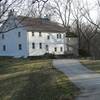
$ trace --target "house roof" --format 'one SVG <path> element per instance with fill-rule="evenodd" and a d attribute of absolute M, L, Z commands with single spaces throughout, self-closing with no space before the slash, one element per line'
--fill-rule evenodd
<path fill-rule="evenodd" d="M 62 32 L 60 33 L 66 32 L 66 30 L 63 26 L 58 23 L 51 21 L 47 18 L 34 18 L 30 17 L 18 16 L 17 18 L 21 24 L 22 26 L 23 24 L 24 28 L 25 26 L 28 31 L 35 31 L 48 32 Z"/>

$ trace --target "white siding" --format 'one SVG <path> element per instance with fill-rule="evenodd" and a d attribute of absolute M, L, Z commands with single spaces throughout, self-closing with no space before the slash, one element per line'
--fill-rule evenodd
<path fill-rule="evenodd" d="M 7 32 L 6 33 L 1 33 L 0 36 L 0 56 L 7 56 L 22 57 L 22 56 L 27 57 L 28 56 L 27 47 L 27 34 L 26 36 L 27 32 L 21 28 L 16 29 L 18 28 L 15 29 Z M 18 48 L 18 44 L 22 44 L 22 50 L 19 50 Z M 6 51 L 3 51 L 3 45 L 6 45 Z M 18 32 L 21 32 L 21 37 L 18 37 Z M 2 34 L 4 34 L 4 37 L 6 38 L 2 39 Z"/>
<path fill-rule="evenodd" d="M 61 34 L 59 33 L 51 33 L 41 32 L 42 36 L 40 38 L 39 33 L 40 32 L 34 32 L 34 36 L 32 36 L 32 32 L 28 32 L 27 36 L 28 34 L 28 42 L 29 48 L 28 46 L 29 50 L 29 56 L 33 56 L 44 55 L 46 53 L 52 53 L 57 55 L 64 54 L 64 40 L 63 33 L 61 33 L 62 36 L 63 37 L 58 39 L 57 36 L 57 34 Z M 32 43 L 35 43 L 35 49 L 32 48 Z M 42 43 L 42 49 L 39 48 L 39 43 Z M 46 51 L 46 45 L 48 45 L 48 49 L 50 50 Z M 60 51 L 60 49 L 62 46 L 63 51 Z M 56 47 L 57 49 L 56 53 L 54 49 Z M 50 39 L 47 38 L 49 34 L 50 38 Z"/>
<path fill-rule="evenodd" d="M 6 32 L 7 33 L 3 33 L 4 35 L 4 39 L 2 39 L 2 33 L 0 35 L 0 56 L 9 56 L 20 57 L 35 56 L 44 55 L 46 53 L 50 53 L 58 55 L 64 54 L 65 50 L 66 50 L 67 53 L 67 44 L 68 42 L 66 38 L 65 40 L 65 33 L 56 33 L 50 32 L 51 33 L 47 32 L 41 32 L 41 35 L 43 36 L 39 36 L 39 32 L 34 32 L 34 36 L 32 36 L 32 32 L 27 32 L 23 27 L 21 28 L 15 28 L 15 26 L 18 24 L 19 27 L 23 26 L 19 24 L 17 20 L 15 20 L 14 16 L 10 16 L 9 20 L 8 21 L 5 25 L 5 27 L 3 27 L 4 31 L 6 31 L 8 29 L 14 28 L 16 29 Z M 72 38 L 70 43 L 76 46 L 78 44 L 77 42 L 77 38 L 76 40 Z M 23 45 L 22 46 L 22 50 L 19 50 L 18 47 L 19 44 Z M 33 50 L 32 46 L 32 43 L 35 43 L 35 47 Z M 42 49 L 40 49 L 39 44 L 40 43 L 42 43 Z M 22 33 L 21 34 L 21 37 L 18 37 L 18 32 Z M 6 51 L 3 51 L 3 46 L 5 47 L 6 45 Z M 46 51 L 46 45 L 48 45 L 48 51 Z M 57 48 L 57 51 L 55 51 L 55 48 Z M 48 39 L 48 34 L 49 36 L 50 39 Z M 59 35 L 58 37 L 57 39 L 57 34 Z M 78 50 L 76 49 L 75 49 L 76 51 L 75 52 Z M 62 47 L 62 52 L 61 50 Z M 62 34 L 60 35 L 58 34 Z M 61 38 L 59 37 L 61 36 Z"/>

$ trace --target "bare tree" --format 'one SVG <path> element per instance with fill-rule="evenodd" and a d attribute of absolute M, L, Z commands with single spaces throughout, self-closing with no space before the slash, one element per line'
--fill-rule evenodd
<path fill-rule="evenodd" d="M 36 7 L 38 10 L 41 15 L 41 13 L 45 5 L 45 3 L 49 0 L 30 0 L 30 2 L 27 0 L 0 0 L 0 21 L 1 23 L 3 18 L 4 19 L 7 14 L 8 13 L 10 9 L 12 9 L 16 10 L 18 14 L 22 14 L 22 12 L 26 13 L 29 13 L 28 15 L 33 12 L 31 12 L 32 10 L 34 11 L 34 10 L 35 9 L 31 9 L 34 5 L 38 4 L 38 7 Z M 29 10 L 30 8 L 31 10 L 30 12 L 28 12 Z"/>
<path fill-rule="evenodd" d="M 93 46 L 92 42 L 91 42 L 95 37 L 98 33 L 99 25 L 97 22 L 98 21 L 94 21 L 91 16 L 91 11 L 94 10 L 94 5 L 88 5 L 90 4 L 86 1 L 88 0 L 86 0 L 85 5 L 83 0 L 80 2 L 80 0 L 76 0 L 73 4 L 74 9 L 73 10 L 73 16 L 75 20 L 76 26 L 76 30 L 75 28 L 77 35 L 78 33 L 79 41 L 79 49 L 84 49 L 84 47 L 81 47 L 84 45 L 86 48 L 89 55 L 90 53 L 90 47 Z M 85 43 L 82 41 L 83 39 L 85 42 Z"/>
<path fill-rule="evenodd" d="M 72 0 L 65 0 L 67 1 L 63 0 L 53 0 L 52 2 L 48 2 L 50 3 L 46 6 L 49 6 L 49 10 L 51 10 L 50 14 L 52 12 L 54 13 L 52 13 L 54 18 L 55 15 L 57 19 L 58 18 L 62 24 L 63 26 L 67 28 L 67 26 L 69 26 L 71 18 L 71 6 Z"/>
<path fill-rule="evenodd" d="M 36 0 L 35 3 L 33 2 L 32 4 L 30 3 L 28 9 L 30 13 L 30 16 L 32 16 L 32 17 L 41 17 L 44 16 L 44 9 L 45 9 L 45 6 L 47 2 L 50 0 Z M 33 3 L 34 3 L 34 4 Z"/>
<path fill-rule="evenodd" d="M 40 4 L 40 3 L 43 3 L 43 5 L 38 5 L 38 9 L 41 6 L 41 10 L 39 11 L 41 13 L 44 7 L 45 3 L 49 0 L 30 0 L 30 2 L 28 0 L 2 0 L 0 1 L 0 26 L 2 26 L 1 28 L 2 30 L 0 30 L 1 33 L 2 33 L 2 30 L 5 30 L 3 29 L 4 27 L 1 25 L 5 23 L 8 21 L 8 18 L 10 16 L 10 14 L 12 14 L 12 12 L 17 14 L 16 15 L 24 15 L 24 16 L 30 16 L 31 13 L 33 13 L 30 11 L 30 9 L 32 8 L 32 6 L 34 6 L 36 3 Z M 12 29 L 16 28 L 16 27 L 14 27 Z M 8 31 L 11 30 L 11 29 L 7 30 Z M 3 32 L 6 32 L 6 30 L 4 31 Z M 15 11 L 12 11 L 12 10 L 15 10 Z M 23 21 L 24 19 L 22 19 Z M 34 10 L 34 9 L 31 9 Z M 9 12 L 10 12 L 10 13 Z M 9 14 L 8 14 L 9 13 Z"/>
<path fill-rule="evenodd" d="M 88 23 L 88 24 L 85 23 L 81 26 L 80 31 L 82 36 L 81 40 L 83 37 L 83 39 L 85 42 L 86 43 L 83 42 L 84 43 L 84 47 L 86 47 L 87 52 L 90 56 L 91 53 L 91 50 L 90 50 L 93 45 L 92 43 L 92 39 L 95 38 L 96 34 L 98 33 L 97 29 L 98 28 L 93 25 Z M 82 40 L 80 41 L 82 42 Z"/>
<path fill-rule="evenodd" d="M 47 6 L 49 5 L 50 6 L 46 8 L 50 9 L 46 12 L 52 15 L 50 16 L 53 16 L 53 19 L 55 16 L 56 20 L 57 20 L 63 25 L 66 30 L 65 40 L 66 45 L 65 46 L 65 53 L 67 48 L 68 51 L 70 47 L 71 48 L 73 48 L 71 49 L 76 50 L 77 48 L 75 45 L 77 44 L 72 45 L 74 44 L 71 45 L 71 43 L 70 45 L 67 38 L 66 37 L 67 35 L 68 37 L 69 32 L 70 34 L 72 23 L 73 25 L 73 21 L 74 21 L 72 17 L 72 6 L 73 0 L 52 0 L 54 1 L 50 2 L 49 3 Z"/>
<path fill-rule="evenodd" d="M 0 23 L 4 22 L 3 21 L 3 20 L 7 14 L 9 10 L 16 2 L 21 3 L 22 1 L 23 0 L 16 1 L 18 0 L 12 0 L 10 3 L 9 0 L 1 0 L 0 3 Z"/>

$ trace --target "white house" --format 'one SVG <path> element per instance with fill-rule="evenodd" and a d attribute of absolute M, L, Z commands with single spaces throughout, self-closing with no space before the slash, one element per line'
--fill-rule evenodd
<path fill-rule="evenodd" d="M 16 17 L 13 13 L 13 11 L 10 11 L 7 21 L 3 24 L 1 28 L 0 39 L 0 56 L 7 56 L 20 57 L 37 56 L 43 55 L 47 53 L 49 53 L 57 55 L 61 55 L 65 53 L 65 51 L 67 52 L 66 42 L 65 37 L 66 29 L 62 26 L 59 24 L 55 22 L 50 21 L 48 18 L 40 18 L 22 17 L 23 16 Z"/>

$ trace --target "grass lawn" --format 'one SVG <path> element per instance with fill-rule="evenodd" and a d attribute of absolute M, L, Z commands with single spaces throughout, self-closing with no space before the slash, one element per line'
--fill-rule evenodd
<path fill-rule="evenodd" d="M 80 62 L 88 68 L 96 72 L 100 73 L 100 60 L 81 60 Z"/>
<path fill-rule="evenodd" d="M 72 97 L 78 93 L 78 89 L 72 84 L 64 74 L 58 71 L 54 68 L 53 67 L 51 62 L 53 61 L 49 60 L 38 60 L 20 59 L 14 59 L 0 58 L 0 100 L 73 100 L 73 98 Z"/>

